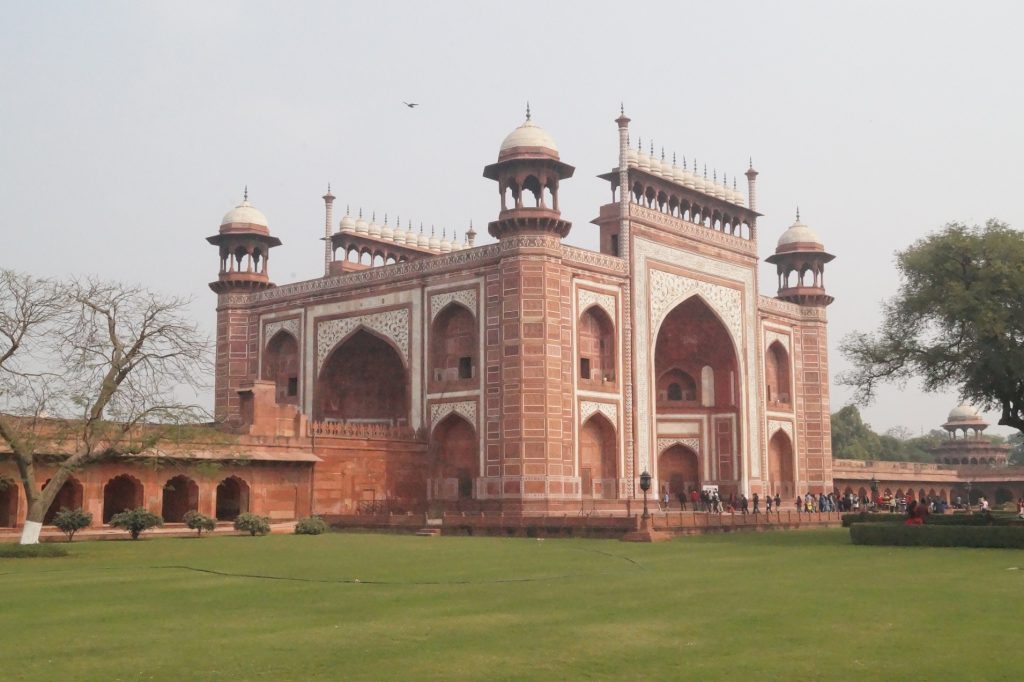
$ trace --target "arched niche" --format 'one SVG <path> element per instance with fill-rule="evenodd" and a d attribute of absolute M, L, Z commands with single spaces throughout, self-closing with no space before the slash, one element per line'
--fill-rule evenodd
<path fill-rule="evenodd" d="M 221 481 L 216 488 L 215 513 L 218 521 L 233 521 L 239 514 L 250 512 L 249 503 L 250 489 L 248 484 L 242 479 L 236 476 L 231 476 Z"/>
<path fill-rule="evenodd" d="M 614 427 L 603 414 L 597 413 L 588 419 L 579 430 L 579 441 L 581 490 L 583 497 L 612 499 L 616 497 L 618 471 L 618 441 Z"/>
<path fill-rule="evenodd" d="M 794 496 L 796 491 L 795 477 L 794 454 L 792 443 L 786 432 L 779 430 L 774 433 L 769 441 L 768 448 L 768 467 L 769 489 L 772 493 L 776 493 L 785 498 Z"/>
<path fill-rule="evenodd" d="M 738 360 L 732 337 L 718 315 L 696 294 L 674 307 L 664 318 L 657 333 L 654 358 L 656 405 L 658 413 L 667 412 L 708 411 L 718 414 L 738 412 L 739 395 Z M 681 395 L 682 400 L 673 400 L 676 395 Z M 678 390 L 672 387 L 678 383 Z"/>
<path fill-rule="evenodd" d="M 409 398 L 407 371 L 399 354 L 390 343 L 361 327 L 337 346 L 326 359 L 318 379 L 315 404 L 315 419 L 359 423 L 385 424 L 392 426 L 403 426 L 408 424 Z"/>
<path fill-rule="evenodd" d="M 449 384 L 454 383 L 456 387 L 460 385 L 472 385 L 478 376 L 479 366 L 478 350 L 479 346 L 477 321 L 471 312 L 459 302 L 451 302 L 438 313 L 431 324 L 430 343 L 430 370 L 429 379 L 431 392 L 441 391 Z"/>
<path fill-rule="evenodd" d="M 468 500 L 473 498 L 474 482 L 479 476 L 479 452 L 478 439 L 475 428 L 463 417 L 456 413 L 451 413 L 437 424 L 433 431 L 431 446 L 435 461 L 435 497 L 450 500 Z"/>
<path fill-rule="evenodd" d="M 577 342 L 579 378 L 581 382 L 599 385 L 615 381 L 615 339 L 613 322 L 605 311 L 597 305 L 591 305 L 581 315 L 578 323 Z"/>
<path fill-rule="evenodd" d="M 683 444 L 675 444 L 658 455 L 658 466 L 657 475 L 659 483 L 659 494 L 669 493 L 670 497 L 675 498 L 682 494 L 687 494 L 691 491 L 700 489 L 702 478 L 699 458 L 696 452 Z"/>
<path fill-rule="evenodd" d="M 278 404 L 298 404 L 299 358 L 298 342 L 293 335 L 281 329 L 272 337 L 264 349 L 262 379 L 275 382 L 275 399 Z"/>
<path fill-rule="evenodd" d="M 779 341 L 775 341 L 770 344 L 765 353 L 765 375 L 766 399 L 769 405 L 791 405 L 790 363 L 789 354 Z"/>
<path fill-rule="evenodd" d="M 17 483 L 11 477 L 0 476 L 0 527 L 15 527 L 17 520 L 19 493 Z"/>
<path fill-rule="evenodd" d="M 143 507 L 144 495 L 143 484 L 136 478 L 128 474 L 122 474 L 109 480 L 104 487 L 103 516 L 103 523 L 109 523 L 113 516 L 121 512 Z"/>
<path fill-rule="evenodd" d="M 161 515 L 166 523 L 181 523 L 186 513 L 190 511 L 198 511 L 199 488 L 196 482 L 184 475 L 178 475 L 166 481 L 163 487 L 162 508 Z"/>
<path fill-rule="evenodd" d="M 63 509 L 72 510 L 82 508 L 84 495 L 84 488 L 81 482 L 74 477 L 70 477 L 64 482 L 44 516 L 43 525 L 52 525 L 53 519 L 57 513 Z M 49 482 L 49 478 L 43 485 L 44 488 Z"/>

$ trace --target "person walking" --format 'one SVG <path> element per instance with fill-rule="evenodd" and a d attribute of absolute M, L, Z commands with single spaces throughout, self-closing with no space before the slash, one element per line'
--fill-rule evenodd
<path fill-rule="evenodd" d="M 777 514 L 781 512 L 782 502 L 779 494 L 777 492 L 774 498 L 774 506 Z"/>
<path fill-rule="evenodd" d="M 765 496 L 766 506 L 766 513 L 769 514 L 772 512 L 772 508 L 773 500 L 772 496 L 770 494 Z"/>
<path fill-rule="evenodd" d="M 752 497 L 753 505 L 753 514 L 759 514 L 760 510 L 759 506 L 760 502 L 759 493 L 755 492 Z"/>
<path fill-rule="evenodd" d="M 740 497 L 741 512 L 743 515 L 747 515 L 749 511 L 749 501 L 744 492 Z M 1022 515 L 1024 515 L 1024 507 L 1022 507 Z M 1022 504 L 1024 504 L 1024 498 L 1022 498 Z"/>

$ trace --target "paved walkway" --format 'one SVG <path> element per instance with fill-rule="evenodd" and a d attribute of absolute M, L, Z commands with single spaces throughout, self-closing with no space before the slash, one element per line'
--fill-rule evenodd
<path fill-rule="evenodd" d="M 112 528 L 108 526 L 101 526 L 82 530 L 75 534 L 75 540 L 113 540 L 128 539 L 128 533 L 121 529 Z M 196 531 L 189 529 L 180 523 L 175 523 L 143 532 L 143 536 L 182 537 L 195 535 Z M 62 541 L 66 539 L 63 533 L 51 526 L 43 527 L 40 537 L 41 542 Z M 0 532 L 0 542 L 15 542 L 19 541 L 21 533 L 20 529 L 2 528 Z M 295 525 L 295 521 L 271 523 L 271 533 L 293 533 Z M 213 534 L 220 535 L 244 535 L 244 532 L 235 531 L 231 523 L 225 522 L 219 522 L 217 527 Z"/>

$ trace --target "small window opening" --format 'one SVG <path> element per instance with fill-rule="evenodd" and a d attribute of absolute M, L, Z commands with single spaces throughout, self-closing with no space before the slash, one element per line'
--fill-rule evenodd
<path fill-rule="evenodd" d="M 297 396 L 298 382 L 298 377 L 289 377 L 287 385 L 287 396 L 292 397 Z"/>
<path fill-rule="evenodd" d="M 677 401 L 681 401 L 683 398 L 681 385 L 677 383 L 673 383 L 669 385 L 667 393 L 668 400 Z"/>
<path fill-rule="evenodd" d="M 469 356 L 459 357 L 458 373 L 459 379 L 468 379 L 472 378 L 472 358 Z"/>
<path fill-rule="evenodd" d="M 580 374 L 581 378 L 586 379 L 590 379 L 590 358 L 580 358 Z"/>

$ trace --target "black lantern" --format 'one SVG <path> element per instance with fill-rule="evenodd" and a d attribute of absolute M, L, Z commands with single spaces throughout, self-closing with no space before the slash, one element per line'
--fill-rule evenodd
<path fill-rule="evenodd" d="M 642 518 L 646 519 L 649 517 L 648 506 L 648 493 L 651 487 L 652 476 L 646 469 L 640 476 L 640 487 L 644 494 L 644 505 Z"/>

